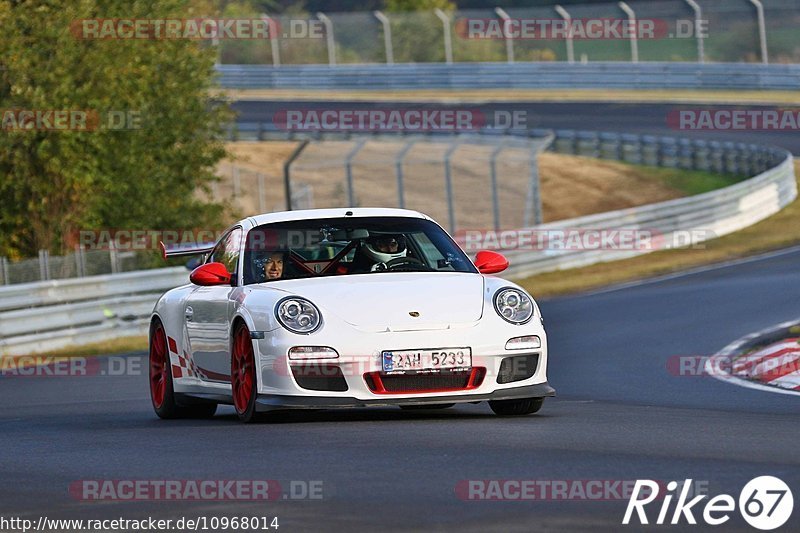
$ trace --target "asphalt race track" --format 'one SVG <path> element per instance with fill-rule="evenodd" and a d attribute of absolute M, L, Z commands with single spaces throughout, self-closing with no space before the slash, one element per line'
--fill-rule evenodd
<path fill-rule="evenodd" d="M 545 529 L 619 531 L 627 501 L 467 501 L 457 498 L 455 487 L 464 480 L 510 479 L 563 480 L 703 480 L 712 495 L 727 493 L 736 497 L 747 480 L 762 475 L 776 475 L 795 488 L 800 486 L 800 405 L 799 398 L 735 387 L 707 377 L 675 375 L 667 370 L 670 356 L 711 354 L 742 335 L 799 315 L 800 248 L 738 264 L 608 291 L 541 302 L 550 337 L 550 381 L 559 391 L 558 399 L 548 400 L 539 415 L 521 418 L 498 418 L 484 403 L 438 412 L 407 412 L 394 408 L 302 413 L 273 424 L 241 425 L 227 406 L 211 421 L 161 421 L 151 412 L 145 364 L 140 375 L 79 377 L 2 377 L 0 389 L 2 436 L 0 507 L 3 516 L 82 518 L 165 518 L 256 515 L 280 518 L 280 531 L 365 530 L 532 531 Z M 279 480 L 284 488 L 291 480 L 323 481 L 322 500 L 258 502 L 89 502 L 73 499 L 68 490 L 72 482 L 88 479 Z M 736 512 L 723 530 L 753 531 Z M 684 521 L 679 529 L 703 530 Z M 797 530 L 797 512 L 787 528 Z"/>
<path fill-rule="evenodd" d="M 292 102 L 286 101 L 242 100 L 233 103 L 233 108 L 238 114 L 239 122 L 255 122 L 272 123 L 275 113 L 289 109 L 313 110 L 342 109 L 350 110 L 371 109 L 432 109 L 453 108 L 481 110 L 489 123 L 493 123 L 494 111 L 523 111 L 528 128 L 564 129 L 646 134 L 696 138 L 710 140 L 740 142 L 755 142 L 782 147 L 796 154 L 800 154 L 800 137 L 796 131 L 685 131 L 669 128 L 667 121 L 668 114 L 674 110 L 723 109 L 778 109 L 777 105 L 759 106 L 750 104 L 746 106 L 714 105 L 691 103 L 680 104 L 577 102 L 564 103 L 550 102 L 500 102 L 465 104 L 396 103 L 384 102 L 373 103 L 339 101 L 335 102 L 313 101 Z"/>

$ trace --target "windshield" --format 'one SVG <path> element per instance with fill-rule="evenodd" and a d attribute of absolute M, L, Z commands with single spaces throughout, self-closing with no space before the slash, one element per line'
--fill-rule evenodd
<path fill-rule="evenodd" d="M 346 217 L 273 223 L 257 227 L 248 233 L 244 261 L 244 284 L 335 275 L 376 274 L 387 272 L 478 272 L 464 253 L 439 226 L 428 220 L 404 217 L 379 217 L 357 218 Z"/>

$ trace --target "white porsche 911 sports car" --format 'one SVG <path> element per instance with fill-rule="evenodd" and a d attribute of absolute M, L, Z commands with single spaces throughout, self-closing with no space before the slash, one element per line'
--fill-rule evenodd
<path fill-rule="evenodd" d="M 213 416 L 218 404 L 232 404 L 241 420 L 249 422 L 270 411 L 301 408 L 312 409 L 393 405 L 405 408 L 446 408 L 458 403 L 488 401 L 493 411 L 501 415 L 524 415 L 539 411 L 545 398 L 556 393 L 547 383 L 547 341 L 539 308 L 529 294 L 513 283 L 489 275 L 507 269 L 508 261 L 496 252 L 478 252 L 474 264 L 440 226 L 422 213 L 399 209 L 343 208 L 272 213 L 248 218 L 234 225 L 213 245 L 164 250 L 166 257 L 204 254 L 205 261 L 190 274 L 190 284 L 167 291 L 155 305 L 150 328 L 150 386 L 153 408 L 161 418 Z"/>

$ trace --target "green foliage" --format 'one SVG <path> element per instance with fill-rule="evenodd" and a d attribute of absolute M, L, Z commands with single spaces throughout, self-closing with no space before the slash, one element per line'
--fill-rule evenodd
<path fill-rule="evenodd" d="M 203 203 L 196 192 L 213 182 L 215 165 L 226 155 L 220 134 L 230 116 L 224 104 L 211 102 L 208 91 L 213 87 L 215 51 L 202 41 L 126 39 L 79 40 L 69 27 L 77 20 L 95 18 L 154 19 L 210 16 L 208 5 L 182 0 L 119 2 L 112 0 L 0 0 L 0 26 L 5 30 L 0 46 L 0 109 L 49 110 L 87 110 L 105 116 L 110 112 L 131 113 L 140 120 L 132 129 L 108 129 L 102 125 L 94 131 L 27 131 L 0 129 L 0 254 L 15 257 L 35 255 L 38 248 L 63 253 L 68 233 L 81 229 L 112 228 L 149 228 L 176 229 L 218 226 L 223 206 Z"/>

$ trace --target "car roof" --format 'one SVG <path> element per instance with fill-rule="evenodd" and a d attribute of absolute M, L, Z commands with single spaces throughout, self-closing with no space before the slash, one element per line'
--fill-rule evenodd
<path fill-rule="evenodd" d="M 374 217 L 398 217 L 419 218 L 429 220 L 433 220 L 426 215 L 417 211 L 411 210 L 391 208 L 331 208 L 329 209 L 315 209 L 286 211 L 267 213 L 250 217 L 246 220 L 250 221 L 254 226 L 278 222 L 319 219 L 349 217 L 355 218 Z"/>

